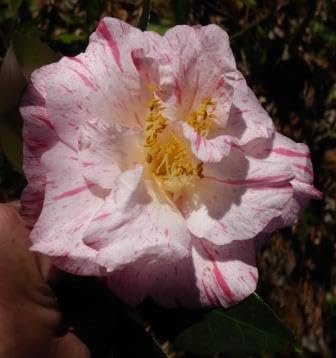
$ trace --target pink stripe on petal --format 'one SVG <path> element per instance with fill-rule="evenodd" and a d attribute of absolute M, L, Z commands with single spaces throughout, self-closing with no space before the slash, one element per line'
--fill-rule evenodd
<path fill-rule="evenodd" d="M 210 259 L 213 266 L 213 270 L 212 271 L 215 277 L 217 283 L 221 289 L 225 296 L 229 304 L 233 304 L 235 301 L 233 293 L 228 285 L 219 268 L 217 264 L 217 263 L 216 259 L 204 244 L 202 241 L 201 244 L 204 250 Z"/>
<path fill-rule="evenodd" d="M 121 63 L 120 54 L 118 46 L 112 35 L 109 30 L 104 21 L 101 21 L 98 26 L 98 30 L 105 39 L 106 40 L 111 51 L 113 57 L 115 61 L 121 72 L 123 72 L 123 69 Z"/>
<path fill-rule="evenodd" d="M 198 151 L 202 142 L 202 137 L 198 134 L 197 133 L 196 143 L 195 141 L 196 150 Z"/>
<path fill-rule="evenodd" d="M 91 70 L 88 67 L 81 59 L 76 56 L 74 57 L 66 57 L 70 60 L 74 61 L 83 66 L 86 70 L 92 74 Z"/>
<path fill-rule="evenodd" d="M 84 191 L 89 189 L 91 187 L 95 185 L 91 183 L 91 184 L 84 185 L 74 189 L 64 192 L 61 194 L 57 196 L 53 197 L 53 200 L 58 200 L 66 198 L 77 195 Z"/>
<path fill-rule="evenodd" d="M 234 296 L 224 277 L 220 271 L 216 262 L 214 260 L 213 263 L 213 273 L 218 284 L 222 291 L 226 297 L 229 304 L 231 304 L 235 302 Z"/>
<path fill-rule="evenodd" d="M 224 232 L 227 230 L 227 226 L 220 221 L 217 221 L 218 224 Z"/>
<path fill-rule="evenodd" d="M 310 189 L 310 191 L 314 198 L 321 199 L 323 198 L 324 194 L 322 192 L 315 188 L 311 186 Z"/>
<path fill-rule="evenodd" d="M 249 271 L 249 273 L 255 283 L 257 283 L 258 280 L 256 276 L 253 272 Z"/>
<path fill-rule="evenodd" d="M 74 57 L 67 57 L 68 59 L 76 62 L 82 66 L 83 67 L 84 67 L 87 72 L 91 74 L 90 75 L 94 76 L 94 75 L 86 63 L 82 61 L 82 59 L 76 56 Z"/>
<path fill-rule="evenodd" d="M 216 87 L 216 91 L 217 90 L 224 85 L 225 82 L 223 78 L 221 78 L 218 82 Z"/>
<path fill-rule="evenodd" d="M 175 79 L 174 94 L 177 100 L 178 104 L 181 104 L 182 98 L 182 93 L 181 88 L 177 79 Z"/>
<path fill-rule="evenodd" d="M 274 148 L 270 151 L 273 153 L 279 154 L 282 155 L 289 157 L 299 157 L 308 158 L 310 157 L 309 153 L 304 153 L 291 150 L 286 148 L 278 147 L 279 148 Z"/>
<path fill-rule="evenodd" d="M 111 215 L 111 213 L 104 213 L 94 218 L 93 221 L 99 221 L 104 219 Z"/>
<path fill-rule="evenodd" d="M 303 171 L 312 176 L 313 176 L 313 171 L 308 167 L 303 165 L 297 164 L 292 164 L 296 167 L 303 170 Z"/>
<path fill-rule="evenodd" d="M 61 83 L 61 87 L 63 87 L 68 93 L 73 94 L 73 91 L 66 86 L 62 84 Z"/>
<path fill-rule="evenodd" d="M 258 178 L 248 179 L 242 180 L 222 179 L 211 176 L 206 176 L 203 178 L 216 181 L 220 183 L 232 185 L 241 185 L 258 184 L 273 183 L 277 183 L 280 181 L 289 181 L 294 178 L 294 175 L 290 175 L 286 174 L 287 175 L 269 176 Z"/>
<path fill-rule="evenodd" d="M 81 79 L 86 86 L 89 87 L 95 91 L 99 90 L 98 89 L 98 86 L 92 82 L 89 78 L 77 70 L 73 68 L 70 69 L 77 74 Z"/>
<path fill-rule="evenodd" d="M 76 62 L 82 65 L 83 65 L 82 61 L 77 57 L 75 56 L 73 57 L 67 57 L 68 59 Z"/>
<path fill-rule="evenodd" d="M 76 233 L 81 227 L 83 227 L 84 224 L 79 224 L 79 225 L 72 229 L 67 232 L 67 233 L 72 234 Z"/>
<path fill-rule="evenodd" d="M 292 192 L 293 188 L 291 184 L 289 182 L 288 184 L 279 186 L 276 187 L 277 191 L 279 191 L 281 190 L 285 192 L 287 191 Z M 265 186 L 256 186 L 252 188 L 254 189 L 252 190 L 257 191 L 274 191 L 274 186 L 267 187 Z"/>
<path fill-rule="evenodd" d="M 95 164 L 96 163 L 88 162 L 82 162 L 82 163 L 85 168 L 94 166 Z"/>
<path fill-rule="evenodd" d="M 51 122 L 47 119 L 41 116 L 37 115 L 32 115 L 32 119 L 33 118 L 43 123 L 49 128 L 53 130 L 55 130 L 55 128 Z"/>

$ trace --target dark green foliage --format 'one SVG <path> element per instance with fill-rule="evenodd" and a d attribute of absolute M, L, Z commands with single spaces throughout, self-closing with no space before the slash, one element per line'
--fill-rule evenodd
<path fill-rule="evenodd" d="M 179 335 L 175 341 L 176 347 L 190 352 L 201 354 L 207 354 L 224 353 L 232 355 L 250 355 L 283 351 L 285 347 L 292 349 L 294 341 L 292 334 L 281 322 L 276 316 L 267 304 L 264 303 L 257 295 L 253 294 L 243 302 L 236 306 L 226 310 L 222 309 L 214 310 L 204 316 L 203 320 L 188 328 Z"/>

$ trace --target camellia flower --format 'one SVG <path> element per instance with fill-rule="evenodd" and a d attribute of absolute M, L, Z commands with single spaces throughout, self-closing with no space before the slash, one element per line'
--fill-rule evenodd
<path fill-rule="evenodd" d="M 241 73 L 237 70 L 226 33 L 216 25 L 201 27 L 178 26 L 171 29 L 162 37 L 154 32 L 143 32 L 119 20 L 104 17 L 92 37 L 86 52 L 74 57 L 64 57 L 57 63 L 43 67 L 34 72 L 21 107 L 24 123 L 24 167 L 28 182 L 22 198 L 24 216 L 33 227 L 31 235 L 32 249 L 51 256 L 55 265 L 74 274 L 102 276 L 116 295 L 131 304 L 137 304 L 147 296 L 166 306 L 229 306 L 240 301 L 256 289 L 258 274 L 255 264 L 255 254 L 259 241 L 276 229 L 294 223 L 299 212 L 311 197 L 319 198 L 320 194 L 312 185 L 313 175 L 308 148 L 276 133 L 271 120 L 248 87 Z"/>

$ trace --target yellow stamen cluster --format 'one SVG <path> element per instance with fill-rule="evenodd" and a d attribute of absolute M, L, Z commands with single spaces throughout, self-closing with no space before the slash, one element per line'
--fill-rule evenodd
<path fill-rule="evenodd" d="M 146 161 L 150 164 L 153 160 L 153 155 L 157 154 L 156 151 L 160 148 L 156 148 L 157 147 L 158 137 L 159 134 L 162 133 L 167 126 L 167 122 L 166 118 L 162 115 L 163 107 L 158 99 L 153 99 L 149 105 L 149 113 L 146 119 L 146 133 L 145 148 L 147 148 L 146 157 Z M 155 151 L 153 151 L 154 147 L 156 149 Z"/>
<path fill-rule="evenodd" d="M 168 192 L 175 193 L 190 183 L 196 177 L 202 177 L 202 161 L 196 165 L 191 161 L 191 155 L 186 146 L 168 127 L 168 122 L 162 113 L 164 108 L 158 99 L 153 99 L 149 105 L 149 113 L 146 119 L 146 136 L 145 143 L 146 155 L 145 159 L 148 164 L 152 174 L 162 188 Z"/>
<path fill-rule="evenodd" d="M 197 133 L 203 136 L 207 136 L 212 126 L 216 114 L 212 113 L 215 105 L 216 104 L 214 100 L 210 98 L 206 98 L 201 104 L 197 111 L 192 112 L 186 122 L 195 129 Z"/>

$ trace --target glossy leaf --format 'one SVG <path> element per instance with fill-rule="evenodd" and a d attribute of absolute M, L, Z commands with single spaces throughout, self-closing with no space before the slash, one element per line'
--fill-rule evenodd
<path fill-rule="evenodd" d="M 21 171 L 22 163 L 22 144 L 21 133 L 22 121 L 18 111 L 18 106 L 22 92 L 27 83 L 27 81 L 16 58 L 12 44 L 7 51 L 2 63 L 0 70 L 0 145 L 2 151 L 16 170 Z"/>
<path fill-rule="evenodd" d="M 22 121 L 19 113 L 17 109 L 8 113 L 2 118 L 0 118 L 0 146 L 2 151 L 5 155 L 9 161 L 18 172 L 22 172 L 22 142 L 21 133 Z"/>
<path fill-rule="evenodd" d="M 35 69 L 47 64 L 54 62 L 58 60 L 60 56 L 54 52 L 51 48 L 41 41 L 35 32 L 30 33 L 16 32 L 13 36 L 13 47 L 16 57 L 25 77 L 29 79 L 30 75 Z"/>
<path fill-rule="evenodd" d="M 3 60 L 0 70 L 0 118 L 6 113 L 17 106 L 23 89 L 26 85 L 27 81 L 16 58 L 14 50 L 12 44 L 8 49 L 6 54 Z"/>
<path fill-rule="evenodd" d="M 31 72 L 41 66 L 57 60 L 58 55 L 45 44 L 41 42 L 39 38 L 31 34 L 25 34 L 16 32 L 8 49 L 1 66 L 0 71 L 0 139 L 1 149 L 16 170 L 21 171 L 22 165 L 22 138 L 21 134 L 22 122 L 18 109 L 20 100 L 23 90 L 28 82 Z"/>
<path fill-rule="evenodd" d="M 268 305 L 264 302 L 255 294 L 253 294 L 243 302 L 236 306 L 226 310 L 222 309 L 216 309 L 205 315 L 202 321 L 188 328 L 179 335 L 175 341 L 175 346 L 179 349 L 190 352 L 200 354 L 211 354 L 222 353 L 238 355 L 257 354 L 278 352 L 290 347 L 293 349 L 294 340 L 292 334 L 289 330 L 277 317 Z"/>

